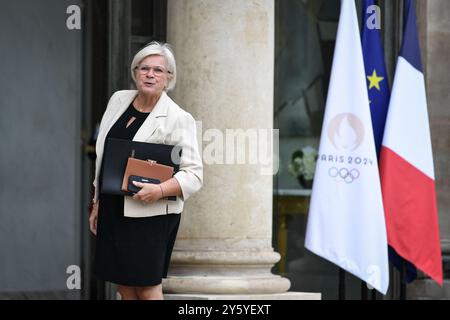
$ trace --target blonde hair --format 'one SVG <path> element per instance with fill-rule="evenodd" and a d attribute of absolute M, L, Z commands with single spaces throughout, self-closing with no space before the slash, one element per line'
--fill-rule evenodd
<path fill-rule="evenodd" d="M 169 79 L 166 91 L 174 89 L 176 82 L 176 64 L 174 55 L 172 49 L 170 45 L 166 43 L 161 43 L 156 41 L 152 41 L 139 51 L 134 57 L 131 64 L 131 76 L 135 83 L 136 81 L 135 74 L 135 70 L 143 59 L 149 56 L 156 55 L 165 57 L 166 67 L 169 73 Z"/>

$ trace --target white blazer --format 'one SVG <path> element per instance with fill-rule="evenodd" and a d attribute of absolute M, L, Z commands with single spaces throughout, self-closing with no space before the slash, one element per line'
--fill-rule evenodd
<path fill-rule="evenodd" d="M 181 187 L 182 193 L 182 198 L 178 197 L 176 201 L 163 199 L 151 204 L 144 204 L 140 201 L 133 200 L 131 196 L 125 196 L 124 205 L 124 217 L 145 217 L 169 214 L 178 214 L 182 212 L 185 201 L 202 187 L 203 179 L 203 166 L 200 154 L 199 154 L 195 120 L 190 114 L 179 107 L 164 91 L 155 107 L 134 136 L 133 141 L 178 145 L 182 147 L 182 153 L 179 171 L 174 176 Z M 96 145 L 96 156 L 95 179 L 93 183 L 95 190 L 94 200 L 97 201 L 99 192 L 99 177 L 106 136 L 112 126 L 126 110 L 137 94 L 137 90 L 122 90 L 114 93 L 110 99 L 100 124 Z"/>

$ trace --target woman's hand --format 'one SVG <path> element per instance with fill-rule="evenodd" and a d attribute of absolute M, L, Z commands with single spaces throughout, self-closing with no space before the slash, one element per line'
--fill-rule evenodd
<path fill-rule="evenodd" d="M 133 184 L 137 187 L 141 188 L 141 190 L 132 197 L 134 198 L 132 199 L 141 201 L 145 204 L 153 203 L 157 201 L 163 197 L 163 193 L 162 188 L 160 184 L 142 183 L 141 182 L 133 181 Z"/>
<path fill-rule="evenodd" d="M 98 211 L 98 204 L 99 206 L 98 200 L 97 202 L 92 204 L 92 208 L 89 219 L 90 230 L 95 236 L 97 233 L 97 229 Z"/>

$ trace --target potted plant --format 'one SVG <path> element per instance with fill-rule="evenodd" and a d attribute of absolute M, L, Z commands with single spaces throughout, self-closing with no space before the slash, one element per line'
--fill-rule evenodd
<path fill-rule="evenodd" d="M 318 155 L 318 153 L 316 149 L 310 146 L 306 146 L 299 150 L 295 151 L 292 155 L 291 161 L 288 166 L 288 170 L 291 175 L 297 178 L 299 182 L 303 187 L 308 189 L 312 188 L 312 184 L 314 176 L 315 167 Z"/>

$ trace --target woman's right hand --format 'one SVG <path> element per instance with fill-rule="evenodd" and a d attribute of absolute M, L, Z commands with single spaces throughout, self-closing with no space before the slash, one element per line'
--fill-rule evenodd
<path fill-rule="evenodd" d="M 92 208 L 89 219 L 90 230 L 95 236 L 97 233 L 97 228 L 98 212 L 98 208 L 99 202 L 97 201 L 96 203 L 92 204 Z"/>

